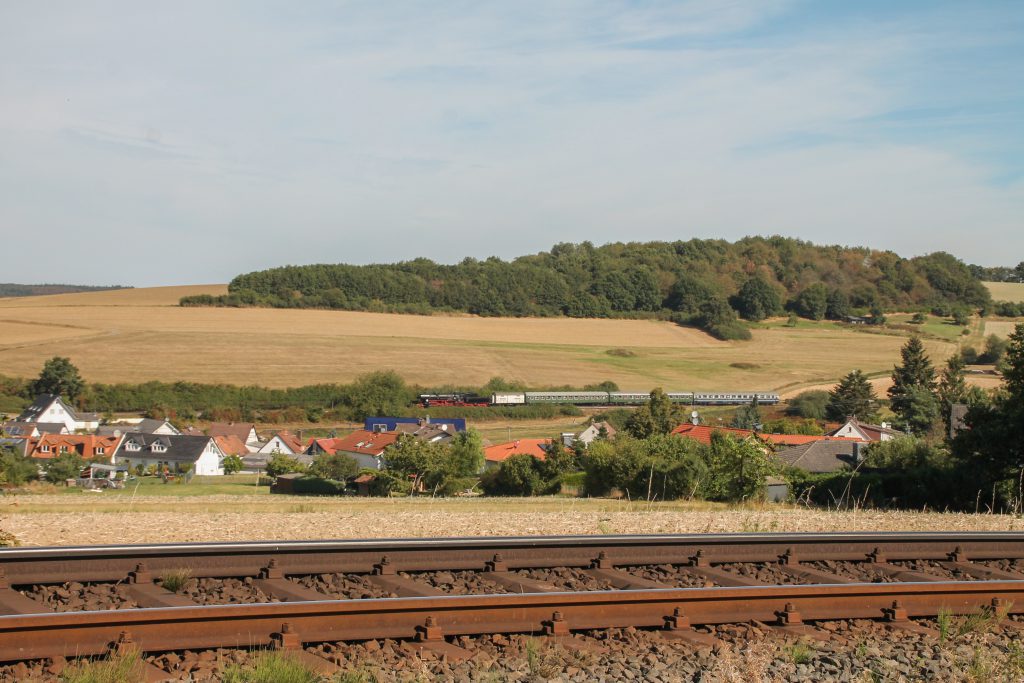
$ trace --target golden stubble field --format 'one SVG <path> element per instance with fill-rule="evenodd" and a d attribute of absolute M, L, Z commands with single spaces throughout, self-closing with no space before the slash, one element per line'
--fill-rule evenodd
<path fill-rule="evenodd" d="M 545 498 L 512 499 L 492 498 L 464 499 L 371 499 L 217 495 L 183 499 L 154 496 L 120 497 L 83 493 L 79 495 L 6 495 L 0 503 L 0 528 L 27 546 L 173 542 L 479 536 L 764 532 L 887 531 L 1011 531 L 1024 529 L 1024 519 L 1009 515 L 862 510 L 845 512 L 808 509 L 775 504 L 739 506 L 700 502 L 651 503 L 601 499 Z"/>
<path fill-rule="evenodd" d="M 986 282 L 985 285 L 989 290 L 992 297 L 995 301 L 1024 302 L 1024 283 L 996 282 Z"/>
<path fill-rule="evenodd" d="M 870 373 L 888 372 L 896 362 L 904 337 L 860 332 L 826 323 L 796 327 L 770 326 L 755 331 L 751 342 L 720 342 L 699 331 L 653 320 L 502 319 L 467 316 L 418 316 L 312 310 L 182 308 L 175 305 L 183 294 L 224 293 L 224 285 L 140 289 L 0 300 L 0 375 L 35 377 L 45 359 L 56 355 L 69 356 L 87 380 L 100 382 L 183 381 L 259 384 L 275 387 L 346 381 L 374 369 L 397 369 L 408 381 L 426 385 L 481 384 L 497 374 L 535 386 L 582 385 L 611 379 L 625 390 L 649 390 L 655 386 L 681 390 L 745 389 L 795 391 L 801 387 L 829 383 L 855 367 Z M 956 348 L 951 342 L 927 341 L 933 359 L 940 362 Z M 626 354 L 608 354 L 622 348 Z"/>

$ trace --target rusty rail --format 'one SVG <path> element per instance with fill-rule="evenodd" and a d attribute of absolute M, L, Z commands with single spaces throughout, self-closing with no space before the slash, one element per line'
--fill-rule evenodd
<path fill-rule="evenodd" d="M 305 643 L 394 638 L 442 643 L 445 636 L 517 632 L 563 635 L 576 630 L 630 626 L 663 628 L 679 634 L 694 625 L 756 620 L 797 629 L 806 621 L 867 617 L 910 626 L 909 617 L 976 613 L 985 609 L 1005 614 L 1024 613 L 1024 574 L 983 564 L 986 559 L 1024 559 L 1024 533 L 998 533 L 760 534 L 432 539 L 85 547 L 0 550 L 0 620 L 0 661 L 99 655 L 108 651 L 117 640 L 127 638 L 147 652 L 216 647 L 298 647 Z M 9 586 L 67 581 L 128 581 L 129 592 L 148 607 L 121 610 L 32 614 L 33 602 Z M 153 578 L 164 569 L 189 569 L 197 577 L 249 576 L 286 603 L 199 606 L 154 584 Z M 287 574 L 371 573 L 377 581 L 401 584 L 398 598 L 331 600 L 286 579 Z M 509 594 L 454 596 L 415 588 L 413 580 L 396 576 L 396 571 L 478 570 L 518 592 Z M 513 575 L 511 569 L 541 567 L 583 567 L 592 575 L 610 580 L 617 590 L 563 592 Z M 615 569 L 644 564 L 686 565 L 695 573 L 734 581 L 715 588 L 671 588 Z M 760 585 L 711 566 L 731 562 L 774 563 L 791 575 L 813 582 L 809 585 Z M 888 573 L 905 583 L 856 583 L 805 563 L 819 560 L 855 561 Z M 956 582 L 889 563 L 902 560 L 932 560 L 980 580 Z"/>
<path fill-rule="evenodd" d="M 174 544 L 44 548 L 12 548 L 0 550 L 0 568 L 12 584 L 123 580 L 141 561 L 155 574 L 165 570 L 189 569 L 195 577 L 220 577 L 256 575 L 273 559 L 285 574 L 340 572 L 371 572 L 386 554 L 397 571 L 481 570 L 499 553 L 509 569 L 564 566 L 587 567 L 602 550 L 611 564 L 638 564 L 685 563 L 700 552 L 709 562 L 771 562 L 790 552 L 804 561 L 825 560 L 863 560 L 874 552 L 893 560 L 928 559 L 943 560 L 957 551 L 970 560 L 1024 558 L 1024 534 L 1012 532 L 967 532 L 963 533 L 893 533 L 759 534 L 521 537 L 494 537 L 435 539 L 381 539 L 336 541 Z"/>
<path fill-rule="evenodd" d="M 407 598 L 144 609 L 0 617 L 0 661 L 7 661 L 102 654 L 125 633 L 145 652 L 218 647 L 272 647 L 281 643 L 285 634 L 301 643 L 389 638 L 422 639 L 428 637 L 518 632 L 559 635 L 574 630 L 632 626 L 671 629 L 683 619 L 694 625 L 756 620 L 783 625 L 799 624 L 804 621 L 849 618 L 882 619 L 897 623 L 911 617 L 934 616 L 943 611 L 964 615 L 997 606 L 1009 613 L 1024 613 L 1024 582 L 946 582 L 934 583 L 777 586 L 636 591 L 597 591 L 568 593 Z"/>

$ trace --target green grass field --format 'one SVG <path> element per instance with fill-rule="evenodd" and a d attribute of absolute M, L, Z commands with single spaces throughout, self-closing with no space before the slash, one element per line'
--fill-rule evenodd
<path fill-rule="evenodd" d="M 257 486 L 257 475 L 236 474 L 221 476 L 195 476 L 189 483 L 180 478 L 165 483 L 158 477 L 146 476 L 127 481 L 124 489 L 104 489 L 97 493 L 74 487 L 57 487 L 56 491 L 64 495 L 78 495 L 94 497 L 98 499 L 104 497 L 121 498 L 139 496 L 190 497 L 199 496 L 228 495 L 265 495 L 269 493 L 268 486 Z"/>

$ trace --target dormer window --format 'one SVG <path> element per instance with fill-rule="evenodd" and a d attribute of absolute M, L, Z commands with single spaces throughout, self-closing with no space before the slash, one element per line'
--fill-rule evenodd
<path fill-rule="evenodd" d="M 156 442 L 152 444 L 151 449 L 154 452 L 159 452 L 161 453 L 166 451 L 166 447 L 162 443 Z"/>
<path fill-rule="evenodd" d="M 105 453 L 105 447 L 100 446 L 95 448 L 95 453 L 99 455 L 104 455 Z"/>
<path fill-rule="evenodd" d="M 140 447 L 138 443 L 134 441 L 128 441 L 125 445 L 125 450 L 130 451 L 139 451 Z"/>
<path fill-rule="evenodd" d="M 51 450 L 50 446 L 47 444 L 42 444 L 40 450 L 44 453 L 49 453 Z"/>

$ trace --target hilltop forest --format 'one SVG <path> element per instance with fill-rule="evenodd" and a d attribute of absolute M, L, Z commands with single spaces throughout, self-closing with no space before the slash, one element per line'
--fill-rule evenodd
<path fill-rule="evenodd" d="M 424 258 L 393 264 L 287 266 L 240 275 L 231 280 L 227 296 L 202 295 L 182 298 L 182 306 L 258 306 L 422 313 L 457 311 L 486 316 L 659 317 L 698 326 L 721 338 L 747 338 L 750 332 L 737 318 L 755 321 L 787 311 L 810 319 L 842 319 L 854 313 L 880 315 L 885 311 L 990 307 L 992 303 L 987 289 L 968 266 L 948 253 L 939 252 L 909 259 L 888 251 L 836 246 L 820 246 L 796 239 L 751 237 L 734 242 L 711 240 L 609 244 L 597 247 L 588 242 L 556 244 L 551 250 L 506 261 L 493 257 L 483 260 L 467 258 L 455 265 L 443 265 Z"/>

